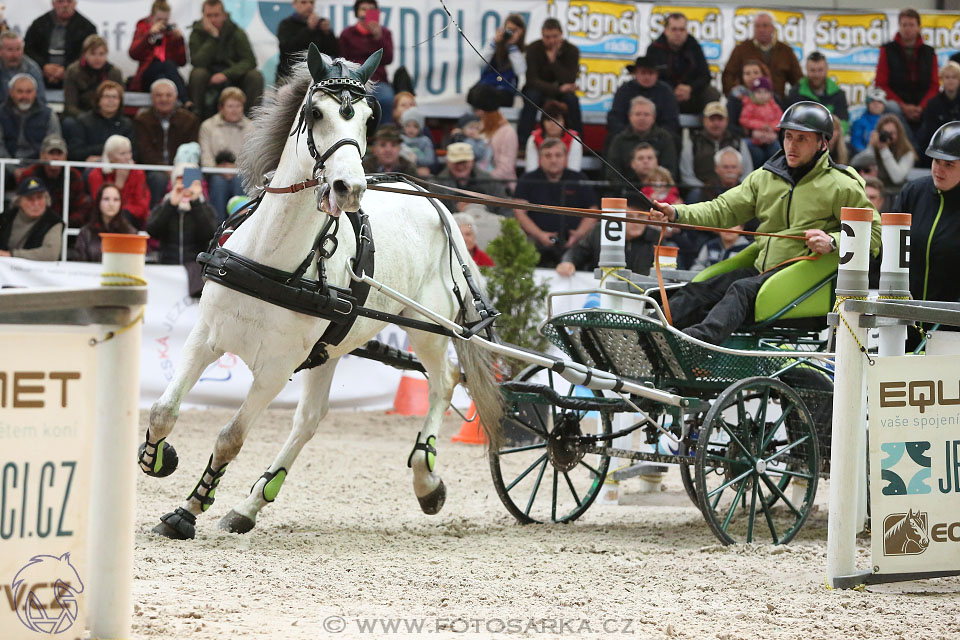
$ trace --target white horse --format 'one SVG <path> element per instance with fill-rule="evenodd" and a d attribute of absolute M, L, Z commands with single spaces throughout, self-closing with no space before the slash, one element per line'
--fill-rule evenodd
<path fill-rule="evenodd" d="M 462 310 L 452 291 L 455 281 L 461 291 L 468 291 L 458 264 L 451 269 L 449 243 L 439 215 L 451 219 L 444 208 L 442 214 L 425 198 L 367 190 L 361 158 L 366 149 L 367 126 L 377 122 L 369 92 L 349 95 L 336 82 L 337 77 L 362 91 L 380 61 L 377 53 L 360 66 L 341 60 L 330 61 L 311 45 L 306 64 L 299 64 L 291 80 L 268 97 L 254 118 L 254 132 L 246 142 L 238 164 L 248 187 L 255 186 L 268 171 L 276 169 L 269 186 L 284 187 L 313 178 L 316 160 L 332 149 L 320 173 L 321 185 L 294 193 L 266 193 L 253 215 L 230 236 L 224 247 L 251 260 L 290 273 L 306 258 L 328 216 L 362 208 L 369 217 L 376 248 L 373 278 L 453 321 Z M 252 425 L 308 355 L 329 322 L 283 308 L 208 281 L 200 301 L 200 317 L 189 336 L 174 376 L 151 410 L 146 442 L 141 446 L 140 465 L 147 474 L 159 477 L 171 474 L 177 466 L 176 452 L 167 441 L 177 419 L 181 401 L 207 367 L 227 351 L 240 357 L 252 371 L 254 381 L 240 409 L 218 434 L 209 463 L 196 487 L 182 506 L 164 516 L 154 531 L 170 538 L 194 538 L 196 516 L 208 509 L 227 464 L 237 456 Z M 365 344 L 387 324 L 360 316 L 340 345 L 328 347 L 329 359 L 324 365 L 304 371 L 303 391 L 287 441 L 248 496 L 219 521 L 220 529 L 241 533 L 253 529 L 258 512 L 275 498 L 295 459 L 329 409 L 328 395 L 338 358 Z M 409 342 L 429 375 L 429 409 L 410 460 L 415 494 L 425 514 L 438 513 L 446 496 L 443 482 L 434 470 L 438 427 L 462 373 L 446 356 L 449 337 L 408 329 Z M 456 339 L 457 356 L 491 443 L 498 443 L 502 405 L 490 355 L 471 341 Z M 337 233 L 338 248 L 325 263 L 329 284 L 349 287 L 348 261 L 355 256 L 357 242 L 346 216 Z M 372 288 L 364 307 L 420 319 L 419 314 Z M 475 281 L 480 279 L 454 223 L 451 239 L 468 262 Z M 317 265 L 314 259 L 305 276 L 317 278 Z M 304 141 L 312 131 L 313 150 Z M 477 319 L 471 308 L 466 319 Z"/>

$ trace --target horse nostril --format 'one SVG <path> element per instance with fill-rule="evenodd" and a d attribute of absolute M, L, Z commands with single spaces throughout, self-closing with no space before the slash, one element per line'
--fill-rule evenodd
<path fill-rule="evenodd" d="M 333 189 L 338 195 L 343 196 L 349 194 L 350 189 L 346 182 L 342 180 L 336 180 L 333 184 Z"/>

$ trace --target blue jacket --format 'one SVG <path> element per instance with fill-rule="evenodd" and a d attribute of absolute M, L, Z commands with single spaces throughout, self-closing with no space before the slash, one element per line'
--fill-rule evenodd
<path fill-rule="evenodd" d="M 851 144 L 856 152 L 860 152 L 868 147 L 870 135 L 874 130 L 881 116 L 872 114 L 867 111 L 851 125 L 850 136 Z"/>

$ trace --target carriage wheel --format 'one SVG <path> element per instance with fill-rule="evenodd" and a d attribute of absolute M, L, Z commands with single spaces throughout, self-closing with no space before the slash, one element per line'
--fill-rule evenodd
<path fill-rule="evenodd" d="M 489 461 L 495 488 L 506 508 L 520 523 L 549 522 L 571 522 L 584 513 L 600 492 L 609 466 L 610 456 L 586 453 L 576 442 L 577 437 L 586 431 L 608 434 L 612 431 L 610 415 L 604 412 L 595 420 L 585 412 L 561 409 L 545 401 L 535 403 L 527 402 L 508 403 L 503 424 L 505 443 L 499 450 L 490 452 Z M 574 395 L 574 386 L 541 366 L 532 366 L 523 370 L 515 380 L 544 383 L 563 395 Z M 602 396 L 601 392 L 593 391 L 594 396 Z"/>
<path fill-rule="evenodd" d="M 816 492 L 819 467 L 819 453 L 817 432 L 812 416 L 800 397 L 790 386 L 776 379 L 756 377 L 740 381 L 725 389 L 716 399 L 705 417 L 698 439 L 696 462 L 696 485 L 701 510 L 715 536 L 724 544 L 758 541 L 769 537 L 775 545 L 787 543 L 796 535 L 809 515 Z M 805 480 L 805 490 L 787 495 L 783 489 L 793 478 Z"/>
<path fill-rule="evenodd" d="M 704 414 L 699 412 L 694 419 L 686 438 L 680 441 L 679 450 L 678 455 L 689 457 L 690 463 L 682 463 L 678 465 L 682 484 L 686 493 L 693 503 L 699 508 L 699 500 L 697 496 L 695 470 L 695 458 L 697 446 L 697 441 Z"/>

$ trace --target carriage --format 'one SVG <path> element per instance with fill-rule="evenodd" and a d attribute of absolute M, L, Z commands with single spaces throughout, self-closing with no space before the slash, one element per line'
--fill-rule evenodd
<path fill-rule="evenodd" d="M 571 522 L 583 514 L 598 497 L 614 460 L 678 465 L 684 488 L 718 539 L 725 544 L 769 540 L 776 544 L 789 542 L 799 531 L 813 507 L 819 477 L 829 472 L 833 382 L 824 335 L 837 272 L 837 259 L 826 256 L 818 261 L 794 263 L 767 281 L 759 294 L 754 322 L 719 348 L 690 338 L 669 325 L 655 300 L 644 294 L 606 292 L 617 306 L 631 306 L 633 311 L 593 308 L 548 315 L 539 330 L 565 355 L 575 361 L 669 393 L 668 398 L 616 397 L 570 384 L 542 365 L 532 365 L 501 386 L 507 406 L 504 425 L 505 445 L 488 455 L 494 484 L 506 508 L 520 522 Z M 697 281 L 753 262 L 755 246 L 697 275 Z"/>

